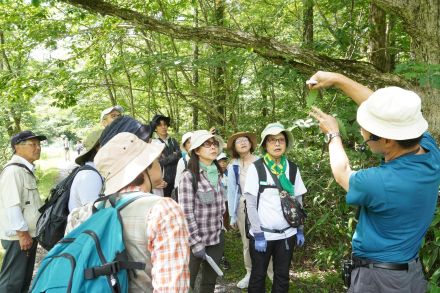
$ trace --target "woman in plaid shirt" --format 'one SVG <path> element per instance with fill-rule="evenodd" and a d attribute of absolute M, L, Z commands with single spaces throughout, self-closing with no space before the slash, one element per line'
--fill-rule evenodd
<path fill-rule="evenodd" d="M 191 154 L 188 166 L 188 170 L 183 173 L 178 187 L 179 201 L 183 208 L 189 228 L 191 252 L 190 257 L 190 287 L 194 289 L 195 281 L 200 268 L 201 263 L 206 259 L 207 254 L 219 265 L 224 249 L 223 220 L 223 215 L 225 211 L 225 191 L 221 183 L 221 170 L 216 160 L 218 154 L 222 151 L 223 143 L 220 137 L 214 135 L 208 131 L 204 130 L 199 130 L 194 132 L 191 138 L 191 146 L 189 150 Z M 206 264 L 203 268 L 200 292 L 214 292 L 217 275 L 210 265 Z"/>

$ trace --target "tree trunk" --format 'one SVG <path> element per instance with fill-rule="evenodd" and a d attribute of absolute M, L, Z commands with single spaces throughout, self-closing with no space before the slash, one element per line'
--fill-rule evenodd
<path fill-rule="evenodd" d="M 386 25 L 386 14 L 384 10 L 372 3 L 370 5 L 370 39 L 369 46 L 370 60 L 373 65 L 379 70 L 383 72 L 387 72 L 388 66 L 387 50 Z"/>
<path fill-rule="evenodd" d="M 225 109 L 226 101 L 226 95 L 225 72 L 225 64 L 223 60 L 219 65 L 215 67 L 214 71 L 213 86 L 214 89 L 213 94 L 213 99 L 217 107 L 217 111 L 221 114 L 221 119 L 216 119 L 214 127 L 225 127 L 226 107 Z M 222 27 L 224 24 L 224 17 L 225 5 L 224 0 L 215 0 L 215 21 L 217 26 Z M 214 53 L 217 55 L 222 55 L 223 49 L 221 45 L 214 45 Z"/>
<path fill-rule="evenodd" d="M 309 47 L 313 47 L 314 31 L 314 27 L 313 16 L 314 18 L 313 5 L 314 5 L 313 0 L 304 0 L 303 24 L 303 42 L 304 46 Z"/>

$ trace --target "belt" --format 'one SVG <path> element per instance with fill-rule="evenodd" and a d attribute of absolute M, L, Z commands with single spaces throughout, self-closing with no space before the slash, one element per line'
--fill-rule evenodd
<path fill-rule="evenodd" d="M 352 255 L 352 259 L 354 267 L 355 268 L 359 267 L 378 268 L 390 270 L 408 270 L 410 264 L 406 263 L 386 263 L 378 262 L 353 256 Z M 414 260 L 418 262 L 418 257 Z"/>
<path fill-rule="evenodd" d="M 262 231 L 266 232 L 275 233 L 281 234 L 283 233 L 290 228 L 292 227 L 289 226 L 287 227 L 286 227 L 282 229 L 270 229 L 262 227 L 260 227 Z"/>

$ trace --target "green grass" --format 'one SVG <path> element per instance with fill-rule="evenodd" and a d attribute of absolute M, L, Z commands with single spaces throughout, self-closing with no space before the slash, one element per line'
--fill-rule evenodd
<path fill-rule="evenodd" d="M 319 270 L 313 264 L 313 257 L 305 252 L 303 248 L 299 248 L 302 250 L 295 253 L 294 254 L 292 265 L 294 269 L 294 276 L 290 278 L 289 292 L 333 292 L 345 292 L 339 273 L 333 270 L 323 271 Z M 236 284 L 246 273 L 243 262 L 241 239 L 238 230 L 225 232 L 225 255 L 227 259 L 231 264 L 231 269 L 227 270 L 224 277 L 225 281 Z M 266 280 L 266 292 L 271 292 L 271 282 L 268 277 Z M 246 290 L 241 291 L 246 293 Z"/>
<path fill-rule="evenodd" d="M 59 175 L 59 169 L 55 168 L 48 168 L 50 169 L 42 170 L 40 168 L 37 172 L 37 177 L 39 178 L 38 185 L 40 196 L 43 200 L 46 199 L 49 194 L 50 190 L 54 185 Z"/>

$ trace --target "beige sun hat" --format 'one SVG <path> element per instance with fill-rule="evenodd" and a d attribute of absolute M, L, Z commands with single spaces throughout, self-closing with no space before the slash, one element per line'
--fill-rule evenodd
<path fill-rule="evenodd" d="M 403 140 L 416 138 L 422 135 L 428 128 L 428 123 L 424 118 L 421 111 L 421 98 L 414 92 L 397 87 L 387 87 L 376 91 L 365 101 L 359 107 L 357 113 L 357 121 L 360 126 L 369 132 L 383 138 L 398 140 Z"/>
<path fill-rule="evenodd" d="M 95 146 L 99 143 L 99 139 L 103 131 L 102 127 L 101 129 L 96 129 L 91 131 L 87 136 L 84 142 L 84 147 L 80 154 L 79 155 L 75 160 L 75 162 L 79 165 L 83 165 L 85 162 L 86 157 L 89 153 L 89 152 L 93 150 Z"/>
<path fill-rule="evenodd" d="M 239 132 L 232 134 L 228 139 L 227 144 L 227 148 L 228 150 L 232 150 L 234 146 L 234 142 L 237 138 L 242 137 L 247 137 L 251 143 L 251 146 L 252 144 L 254 151 L 257 147 L 257 141 L 256 136 L 254 133 L 248 132 Z"/>
<path fill-rule="evenodd" d="M 265 140 L 266 136 L 271 135 L 276 135 L 282 132 L 284 132 L 287 136 L 288 144 L 286 147 L 286 151 L 293 147 L 293 136 L 289 130 L 285 129 L 285 128 L 281 123 L 275 122 L 277 123 L 272 123 L 268 124 L 261 134 L 261 140 L 260 147 L 262 147 Z"/>
<path fill-rule="evenodd" d="M 123 132 L 116 135 L 100 149 L 95 157 L 94 161 L 98 170 L 105 180 L 105 195 L 115 193 L 129 184 L 155 160 L 161 154 L 165 144 L 158 144 L 146 143 L 133 134 L 127 132 Z"/>
<path fill-rule="evenodd" d="M 183 134 L 182 139 L 180 145 L 180 147 L 181 151 L 185 151 L 186 152 L 184 145 L 187 140 L 190 139 L 193 133 L 194 132 L 185 132 L 187 133 Z"/>
<path fill-rule="evenodd" d="M 207 140 L 213 137 L 217 140 L 219 141 L 219 151 L 217 152 L 221 153 L 224 147 L 224 142 L 222 138 L 220 136 L 212 134 L 212 133 L 206 130 L 196 130 L 198 131 L 194 131 L 191 137 L 191 145 L 189 151 L 191 151 L 199 147 Z"/>

